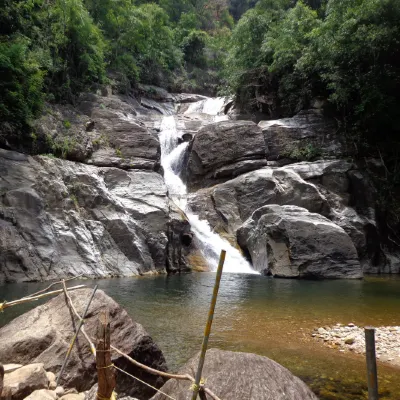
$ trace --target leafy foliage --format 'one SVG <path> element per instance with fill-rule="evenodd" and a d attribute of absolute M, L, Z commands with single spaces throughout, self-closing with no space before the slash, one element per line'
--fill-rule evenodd
<path fill-rule="evenodd" d="M 224 74 L 228 87 L 237 97 L 241 103 L 263 111 L 274 117 L 292 115 L 301 109 L 309 106 L 314 98 L 321 97 L 329 101 L 331 111 L 341 123 L 343 133 L 351 140 L 362 156 L 380 156 L 386 165 L 386 179 L 380 185 L 384 193 L 382 197 L 393 198 L 400 183 L 400 115 L 398 111 L 400 96 L 400 3 L 396 0 L 309 0 L 305 1 L 283 0 L 260 0 L 255 8 L 246 12 L 241 18 L 233 31 Z M 308 158 L 308 152 L 296 158 Z M 397 210 L 394 203 L 390 200 L 389 205 Z"/>
<path fill-rule="evenodd" d="M 42 91 L 44 74 L 40 69 L 38 64 L 33 56 L 28 49 L 29 43 L 23 39 L 16 39 L 6 43 L 0 41 L 0 131 L 9 131 L 15 128 L 23 128 L 28 124 L 30 120 L 36 116 L 42 105 L 43 101 L 43 95 Z"/>

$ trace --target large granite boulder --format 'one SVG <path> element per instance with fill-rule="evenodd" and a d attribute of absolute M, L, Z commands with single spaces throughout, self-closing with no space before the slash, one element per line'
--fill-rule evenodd
<path fill-rule="evenodd" d="M 0 191 L 3 195 L 0 200 L 0 281 L 44 280 L 80 274 L 93 277 L 120 276 L 165 272 L 167 259 L 167 244 L 169 213 L 169 200 L 162 176 L 152 171 L 129 171 L 113 168 L 100 168 L 47 157 L 32 157 L 0 149 Z"/>
<path fill-rule="evenodd" d="M 344 230 L 323 216 L 295 206 L 287 206 L 269 205 L 256 210 L 238 231 L 238 241 L 242 248 L 247 249 L 252 259 L 253 268 L 266 274 L 270 274 L 277 277 L 292 278 L 361 278 L 363 274 L 355 247 L 351 239 Z"/>
<path fill-rule="evenodd" d="M 215 393 L 220 399 L 239 400 L 319 400 L 314 393 L 299 379 L 282 366 L 266 357 L 253 354 L 211 349 L 207 351 L 203 372 L 207 387 Z M 169 380 L 161 390 L 177 400 L 186 400 L 191 398 L 190 384 L 186 381 Z M 193 358 L 178 372 L 195 376 L 198 364 L 198 355 Z M 162 400 L 166 398 L 161 394 L 157 394 L 150 400 Z"/>
<path fill-rule="evenodd" d="M 47 371 L 58 373 L 60 369 L 77 325 L 77 319 L 66 303 L 65 295 L 61 294 L 48 302 L 22 315 L 0 329 L 0 358 L 4 363 L 17 362 L 22 364 L 33 363 L 43 363 Z M 141 325 L 132 320 L 124 309 L 102 291 L 98 290 L 95 295 L 85 319 L 85 329 L 90 337 L 95 337 L 99 313 L 104 310 L 108 310 L 111 327 L 111 343 L 123 352 L 129 355 L 138 361 L 157 369 L 165 371 L 166 365 L 164 357 L 161 351 Z M 84 337 L 79 335 L 60 383 L 64 388 L 75 388 L 79 391 L 89 390 L 95 382 L 97 377 L 95 360 Z M 123 374 L 118 374 L 117 379 L 117 393 L 134 396 L 140 399 L 147 399 L 153 394 L 152 390 Z M 124 370 L 157 387 L 163 384 L 162 379 L 135 367 L 119 354 L 113 352 L 112 357 L 113 363 Z M 70 292 L 71 297 L 79 313 L 82 314 L 92 290 L 88 288 Z M 46 374 L 43 369 L 43 380 L 47 381 Z M 18 373 L 22 368 L 12 373 Z"/>
<path fill-rule="evenodd" d="M 262 121 L 258 124 L 262 130 L 269 150 L 268 157 L 269 160 L 275 160 L 285 158 L 291 159 L 310 160 L 314 158 L 327 155 L 336 157 L 346 154 L 345 146 L 338 133 L 338 128 L 336 122 L 332 119 L 324 117 L 321 110 L 312 109 L 302 111 L 293 117 L 276 120 L 270 120 Z"/>
<path fill-rule="evenodd" d="M 375 273 L 382 273 L 390 269 L 390 258 L 386 257 L 383 250 L 386 236 L 377 216 L 377 193 L 368 173 L 369 166 L 356 164 L 346 160 L 335 159 L 331 160 L 321 160 L 310 163 L 304 162 L 287 165 L 282 169 L 294 171 L 307 181 L 314 184 L 329 203 L 330 211 L 327 215 L 329 219 L 342 228 L 349 234 L 357 250 L 364 272 Z"/>
<path fill-rule="evenodd" d="M 189 146 L 188 153 L 186 177 L 188 188 L 191 190 L 201 187 L 209 186 L 216 183 L 223 178 L 225 180 L 230 177 L 234 176 L 235 170 L 240 167 L 242 173 L 256 169 L 266 164 L 266 148 L 263 135 L 261 130 L 255 123 L 248 121 L 222 121 L 207 125 L 199 130 L 192 141 Z M 229 170 L 226 166 L 230 166 Z"/>
<path fill-rule="evenodd" d="M 269 204 L 292 205 L 303 207 L 312 212 L 322 213 L 327 212 L 328 208 L 327 201 L 314 185 L 305 181 L 295 172 L 282 169 L 263 168 L 240 176 L 227 182 L 216 186 L 212 192 L 212 197 L 217 211 L 230 230 L 235 230 L 256 210 L 261 207 Z"/>

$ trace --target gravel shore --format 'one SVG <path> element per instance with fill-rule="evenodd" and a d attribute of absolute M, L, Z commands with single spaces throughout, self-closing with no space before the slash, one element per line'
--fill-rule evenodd
<path fill-rule="evenodd" d="M 365 336 L 363 327 L 359 327 L 350 322 L 347 326 L 341 324 L 337 324 L 332 327 L 321 327 L 315 329 L 311 336 L 320 341 L 323 341 L 328 347 L 336 349 L 342 352 L 351 351 L 358 354 L 365 354 Z M 400 326 L 389 326 L 385 327 L 377 327 L 375 335 L 377 359 L 382 362 L 386 362 L 400 367 Z"/>

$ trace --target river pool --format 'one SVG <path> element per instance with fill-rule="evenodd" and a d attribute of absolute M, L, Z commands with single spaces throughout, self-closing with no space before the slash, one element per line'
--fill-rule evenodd
<path fill-rule="evenodd" d="M 361 281 L 335 280 L 331 281 L 282 280 L 257 275 L 237 274 L 223 274 L 210 343 L 210 347 L 240 351 L 252 352 L 270 357 L 285 366 L 308 383 L 322 400 L 338 399 L 343 400 L 367 399 L 365 362 L 363 356 L 328 348 L 311 337 L 314 328 L 338 323 L 347 324 L 351 322 L 357 325 L 400 325 L 400 278 L 367 278 Z M 125 308 L 132 317 L 143 325 L 162 349 L 171 370 L 176 370 L 200 349 L 203 332 L 215 277 L 214 273 L 194 273 L 185 275 L 111 279 L 94 281 L 86 280 L 85 284 L 92 286 L 96 284 Z M 378 367 L 381 399 L 400 400 L 400 369 L 379 363 Z M 19 283 L 0 286 L 0 300 L 14 300 L 44 287 L 45 283 Z M 0 327 L 6 322 L 33 306 L 17 306 L 7 309 L 0 317 Z"/>

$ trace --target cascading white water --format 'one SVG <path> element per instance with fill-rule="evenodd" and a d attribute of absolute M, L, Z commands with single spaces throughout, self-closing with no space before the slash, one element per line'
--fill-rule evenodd
<path fill-rule="evenodd" d="M 189 143 L 184 143 L 178 144 L 179 135 L 174 116 L 167 116 L 163 118 L 160 129 L 161 161 L 164 171 L 164 178 L 172 201 L 185 212 L 190 223 L 192 229 L 198 240 L 200 248 L 212 271 L 216 268 L 221 250 L 225 249 L 227 253 L 224 269 L 225 272 L 246 273 L 257 274 L 237 249 L 231 246 L 229 242 L 222 238 L 216 233 L 212 231 L 207 221 L 200 220 L 198 216 L 193 213 L 187 203 L 187 190 L 185 185 L 179 176 L 182 167 L 183 155 Z"/>
<path fill-rule="evenodd" d="M 219 97 L 215 98 L 209 98 L 190 104 L 188 108 L 184 114 L 201 113 L 210 115 L 214 116 L 214 121 L 218 121 L 227 120 L 227 116 L 223 114 L 223 109 L 227 99 L 226 97 Z"/>

